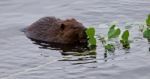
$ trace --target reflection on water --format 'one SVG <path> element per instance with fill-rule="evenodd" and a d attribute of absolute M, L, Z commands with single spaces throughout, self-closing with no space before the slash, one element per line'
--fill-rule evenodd
<path fill-rule="evenodd" d="M 70 52 L 68 51 L 73 52 L 83 52 L 87 50 L 88 50 L 87 43 L 81 44 L 64 44 L 54 43 L 50 43 L 46 42 L 33 39 L 30 39 L 34 42 L 33 43 L 40 46 L 39 48 L 45 49 L 56 50 L 62 50 L 62 55 L 64 51 L 65 52 Z M 64 55 L 65 55 L 65 54 L 64 53 Z"/>
<path fill-rule="evenodd" d="M 33 43 L 33 44 L 38 45 L 40 49 L 53 50 L 58 51 L 56 50 L 60 51 L 60 52 L 63 57 L 63 58 L 58 61 L 78 61 L 71 64 L 74 64 L 72 65 L 79 64 L 83 64 L 92 63 L 96 63 L 96 46 L 91 46 L 89 47 L 87 43 L 81 44 L 66 44 L 50 43 L 42 41 L 29 38 Z"/>

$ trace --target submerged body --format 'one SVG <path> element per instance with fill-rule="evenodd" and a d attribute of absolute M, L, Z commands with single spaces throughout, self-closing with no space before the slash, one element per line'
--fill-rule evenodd
<path fill-rule="evenodd" d="M 70 19 L 64 20 L 58 19 L 54 17 L 44 17 L 40 19 L 32 24 L 28 27 L 26 28 L 25 33 L 27 37 L 33 39 L 46 42 L 51 43 L 69 44 L 76 44 L 87 43 L 87 39 L 86 36 L 87 38 L 85 31 L 86 28 L 80 23 L 74 19 Z"/>

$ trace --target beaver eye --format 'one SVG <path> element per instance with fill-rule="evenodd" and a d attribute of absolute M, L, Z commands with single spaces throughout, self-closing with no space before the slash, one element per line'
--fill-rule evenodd
<path fill-rule="evenodd" d="M 63 30 L 65 29 L 65 25 L 63 24 L 62 23 L 60 28 Z"/>

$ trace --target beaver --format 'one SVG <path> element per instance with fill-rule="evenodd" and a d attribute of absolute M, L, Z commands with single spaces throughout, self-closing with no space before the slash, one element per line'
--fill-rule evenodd
<path fill-rule="evenodd" d="M 35 39 L 36 40 L 50 43 L 65 44 L 80 44 L 85 43 L 83 44 L 87 43 L 87 36 L 85 32 L 86 28 L 84 27 L 82 23 L 78 22 L 77 20 L 73 18 L 64 20 L 56 18 L 57 17 L 44 17 L 42 18 L 37 21 L 33 23 L 28 27 L 26 28 L 24 32 L 25 32 L 26 36 L 31 39 Z"/>

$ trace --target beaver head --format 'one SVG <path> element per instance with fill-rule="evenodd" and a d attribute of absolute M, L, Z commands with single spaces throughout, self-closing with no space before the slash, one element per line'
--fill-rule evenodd
<path fill-rule="evenodd" d="M 57 36 L 61 37 L 59 38 L 63 40 L 62 42 L 67 44 L 74 43 L 78 44 L 79 43 L 87 43 L 87 36 L 85 32 L 86 28 L 79 22 L 76 20 L 72 18 L 73 19 L 69 19 L 62 21 L 61 26 L 60 24 L 61 33 Z"/>
<path fill-rule="evenodd" d="M 82 44 L 82 43 L 86 44 L 87 42 L 87 37 L 85 31 L 86 29 L 81 23 L 74 19 L 70 19 L 64 20 L 58 19 L 54 17 L 44 17 L 40 19 L 32 24 L 28 27 L 26 29 L 25 33 L 28 38 L 36 40 L 50 43 L 67 44 Z"/>

